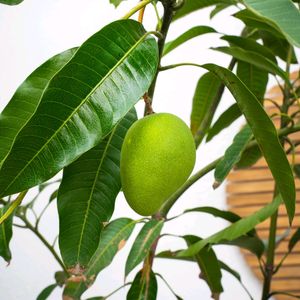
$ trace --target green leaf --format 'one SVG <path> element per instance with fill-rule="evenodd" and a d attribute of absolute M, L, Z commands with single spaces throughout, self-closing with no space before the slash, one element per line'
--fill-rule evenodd
<path fill-rule="evenodd" d="M 51 80 L 35 113 L 25 127 L 20 131 L 10 152 L 0 172 L 0 195 L 7 195 L 16 193 L 34 186 L 50 178 L 64 167 L 95 146 L 108 134 L 119 120 L 123 117 L 148 89 L 156 72 L 158 60 L 158 52 L 156 40 L 148 35 L 140 23 L 132 20 L 120 20 L 106 26 L 86 41 L 78 50 L 66 66 Z"/>
<path fill-rule="evenodd" d="M 274 55 L 280 57 L 283 61 L 287 61 L 290 49 L 291 46 L 292 48 L 291 61 L 292 64 L 297 64 L 298 62 L 295 53 L 294 49 L 286 39 L 280 38 L 272 33 L 265 30 L 259 30 L 259 34 L 263 41 L 263 44 L 270 49 Z"/>
<path fill-rule="evenodd" d="M 147 277 L 144 273 L 143 275 L 143 270 L 141 270 L 136 275 L 128 293 L 126 299 L 129 300 L 156 300 L 157 294 L 157 282 L 155 274 L 150 269 L 150 273 Z"/>
<path fill-rule="evenodd" d="M 11 252 L 9 248 L 9 244 L 12 237 L 12 232 L 13 214 L 11 214 L 0 226 L 0 256 L 2 256 L 5 261 L 10 262 L 11 258 Z M 3 216 L 10 206 L 9 204 L 6 205 L 0 208 L 0 217 Z"/>
<path fill-rule="evenodd" d="M 165 44 L 163 52 L 163 55 L 165 55 L 186 42 L 198 36 L 209 33 L 216 33 L 215 29 L 211 27 L 207 26 L 197 26 L 190 29 L 175 39 Z"/>
<path fill-rule="evenodd" d="M 125 277 L 141 262 L 143 261 L 146 256 L 147 256 L 152 245 L 159 236 L 164 223 L 163 220 L 157 221 L 159 220 L 152 219 L 143 226 L 136 239 L 132 247 L 127 259 L 125 269 Z"/>
<path fill-rule="evenodd" d="M 110 3 L 114 5 L 116 7 L 118 7 L 119 6 L 121 2 L 126 1 L 124 0 L 110 0 Z"/>
<path fill-rule="evenodd" d="M 177 11 L 176 12 L 174 17 L 173 20 L 176 20 L 189 14 L 193 12 L 201 9 L 204 8 L 218 4 L 227 4 L 231 5 L 236 4 L 236 1 L 234 0 L 185 0 L 183 6 Z"/>
<path fill-rule="evenodd" d="M 243 151 L 250 140 L 252 136 L 252 131 L 250 127 L 246 125 L 238 134 L 234 137 L 233 142 L 226 150 L 224 156 L 221 160 L 216 166 L 214 174 L 215 179 L 214 188 L 217 188 L 225 179 L 234 166 L 239 160 L 241 156 L 242 151 Z"/>
<path fill-rule="evenodd" d="M 42 292 L 38 295 L 37 300 L 44 300 L 48 299 L 48 298 L 56 287 L 57 287 L 57 284 L 54 284 L 50 285 L 41 291 Z"/>
<path fill-rule="evenodd" d="M 294 174 L 299 178 L 300 178 L 300 164 L 295 164 L 293 167 Z"/>
<path fill-rule="evenodd" d="M 248 88 L 256 97 L 259 101 L 261 103 L 263 103 L 265 93 L 268 81 L 268 73 L 261 70 L 253 65 L 243 61 L 238 61 L 237 70 L 237 75 L 239 78 Z"/>
<path fill-rule="evenodd" d="M 209 237 L 198 242 L 194 244 L 187 249 L 182 251 L 177 254 L 179 257 L 186 256 L 191 256 L 196 254 L 207 245 L 211 244 L 215 244 L 225 240 L 230 241 L 238 238 L 243 235 L 244 235 L 252 229 L 257 225 L 265 220 L 269 217 L 276 211 L 280 204 L 281 204 L 282 200 L 281 196 L 277 196 L 273 201 L 273 202 L 267 205 L 261 209 L 247 217 L 244 218 L 238 221 L 226 228 Z"/>
<path fill-rule="evenodd" d="M 209 72 L 202 76 L 199 80 L 194 94 L 192 108 L 190 125 L 192 133 L 195 135 L 199 127 L 205 118 L 213 103 L 217 96 L 218 92 L 221 82 L 218 77 L 216 77 L 213 73 Z"/>
<path fill-rule="evenodd" d="M 243 2 L 249 10 L 256 14 L 265 18 L 268 22 L 271 25 L 282 32 L 290 43 L 300 47 L 300 15 L 299 11 L 295 6 L 290 0 L 263 0 L 265 1 L 257 0 L 243 0 Z"/>
<path fill-rule="evenodd" d="M 241 48 L 250 51 L 255 52 L 265 57 L 276 64 L 277 64 L 276 58 L 275 57 L 271 51 L 266 47 L 258 43 L 254 40 L 253 39 L 244 37 L 236 36 L 224 35 L 221 39 L 226 41 L 231 45 L 229 46 Z"/>
<path fill-rule="evenodd" d="M 110 135 L 104 139 L 101 143 L 84 154 L 74 162 L 64 169 L 63 178 L 59 190 L 57 203 L 60 223 L 59 234 L 59 241 L 60 251 L 66 267 L 76 266 L 86 266 L 97 248 L 99 241 L 101 231 L 104 223 L 109 221 L 113 212 L 116 198 L 121 188 L 120 171 L 120 154 L 123 141 L 127 131 L 137 118 L 135 109 L 132 109 L 114 128 Z"/>
<path fill-rule="evenodd" d="M 239 169 L 247 168 L 255 164 L 262 156 L 261 150 L 260 150 L 259 146 L 255 145 L 251 147 L 246 149 L 243 151 L 240 159 L 236 164 L 236 168 Z"/>
<path fill-rule="evenodd" d="M 295 212 L 295 184 L 293 174 L 287 158 L 278 138 L 277 131 L 269 117 L 262 106 L 256 98 L 240 80 L 230 71 L 222 67 L 211 64 L 207 64 L 202 66 L 220 77 L 220 78 L 231 92 L 238 104 L 245 117 L 262 152 L 267 162 L 286 207 L 290 222 L 292 222 Z"/>
<path fill-rule="evenodd" d="M 0 3 L 8 5 L 15 5 L 19 4 L 25 0 L 0 0 Z"/>
<path fill-rule="evenodd" d="M 66 51 L 54 56 L 44 63 L 29 75 L 16 91 L 12 98 L 0 115 L 0 166 L 8 154 L 15 138 L 18 133 L 31 117 L 36 109 L 45 90 L 53 76 L 69 61 L 74 54 L 76 49 L 75 48 Z"/>
<path fill-rule="evenodd" d="M 213 50 L 217 50 L 218 51 L 232 56 L 239 60 L 252 64 L 257 67 L 274 75 L 277 75 L 281 77 L 286 83 L 290 85 L 289 80 L 285 72 L 276 64 L 272 61 L 262 55 L 252 51 L 245 50 L 241 48 L 237 47 L 219 47 L 217 48 L 213 48 Z"/>
<path fill-rule="evenodd" d="M 289 241 L 288 248 L 290 253 L 292 251 L 295 245 L 299 242 L 300 238 L 300 228 L 297 228 L 297 229 L 292 236 Z"/>
<path fill-rule="evenodd" d="M 121 218 L 115 220 L 110 223 L 102 230 L 98 247 L 85 269 L 83 269 L 79 275 L 79 280 L 69 281 L 64 291 L 64 295 L 73 297 L 75 299 L 79 299 L 82 294 L 87 288 L 91 286 L 99 272 L 101 271 L 110 264 L 117 253 L 119 251 L 122 249 L 133 230 L 136 223 L 137 222 L 127 218 Z M 76 272 L 76 267 L 74 271 Z"/>
<path fill-rule="evenodd" d="M 212 249 L 207 246 L 200 250 L 195 256 L 196 261 L 201 271 L 201 277 L 205 280 L 209 287 L 212 293 L 212 297 L 215 299 L 219 299 L 219 294 L 223 292 L 223 288 L 221 283 L 222 275 L 218 259 L 213 249 Z M 190 246 L 202 240 L 201 238 L 190 235 L 182 237 L 186 240 L 187 246 Z"/>
<path fill-rule="evenodd" d="M 211 140 L 224 129 L 231 125 L 234 121 L 238 119 L 242 114 L 236 102 L 234 104 L 221 114 L 214 124 L 212 125 L 207 134 L 206 141 L 207 143 Z"/>
<path fill-rule="evenodd" d="M 218 3 L 212 11 L 211 11 L 210 15 L 210 19 L 214 18 L 217 14 L 229 7 L 231 6 L 231 4 L 221 3 L 219 5 Z"/>

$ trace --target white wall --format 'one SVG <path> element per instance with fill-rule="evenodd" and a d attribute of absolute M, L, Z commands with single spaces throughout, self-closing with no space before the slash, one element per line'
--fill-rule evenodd
<path fill-rule="evenodd" d="M 124 15 L 137 1 L 127 0 L 116 10 L 105 0 L 24 0 L 23 4 L 13 7 L 0 5 L 0 105 L 2 109 L 9 100 L 15 90 L 31 71 L 54 54 L 78 45 L 104 25 Z M 34 299 L 45 286 L 54 282 L 52 274 L 60 268 L 48 251 L 44 248 L 33 234 L 21 229 L 15 229 L 11 245 L 13 259 L 7 268 L 4 261 L 0 260 L 0 299 L 25 300 Z M 191 101 L 197 80 L 204 71 L 189 67 L 163 72 L 159 77 L 154 102 L 154 111 L 159 112 L 171 112 L 178 115 L 188 123 L 191 106 Z M 155 271 L 164 275 L 178 294 L 185 299 L 210 299 L 210 293 L 205 283 L 198 278 L 199 272 L 195 264 L 157 260 L 154 265 Z M 207 49 L 222 44 L 217 34 L 211 34 L 196 39 L 177 49 L 164 60 L 163 64 L 190 61 L 200 63 L 211 62 L 226 66 L 230 58 Z M 206 205 L 226 208 L 224 184 L 217 191 L 212 191 L 213 175 L 209 174 L 187 191 L 174 207 L 171 214 L 176 215 L 185 208 Z M 227 10 L 210 22 L 208 16 L 209 8 L 186 19 L 183 19 L 173 24 L 169 34 L 170 40 L 194 25 L 206 24 L 214 27 L 218 30 L 230 34 L 236 34 L 240 32 L 242 24 L 230 16 L 234 11 Z M 167 224 L 163 232 L 182 234 L 195 234 L 204 237 L 224 227 L 226 223 L 203 214 L 190 214 Z M 124 275 L 124 262 L 129 249 L 128 245 L 118 255 L 110 267 L 103 271 L 92 288 L 85 295 L 86 297 L 96 295 L 105 295 L 122 284 Z M 260 286 L 243 260 L 238 250 L 224 246 L 217 246 L 216 250 L 220 259 L 239 271 L 245 284 L 251 291 L 255 299 L 259 299 Z M 234 134 L 243 121 L 239 121 L 212 142 L 199 149 L 195 171 L 222 154 L 231 141 Z M 248 299 L 247 295 L 236 280 L 224 272 L 223 277 L 224 292 L 220 299 Z M 58 221 L 55 204 L 50 208 L 41 224 L 41 229 L 51 242 L 58 232 Z M 130 216 L 137 219 L 120 194 L 117 200 L 116 209 L 113 217 Z M 182 242 L 172 238 L 163 238 L 159 244 L 158 250 L 177 249 L 185 246 Z M 169 300 L 174 298 L 160 280 L 159 283 L 159 299 Z M 42 208 L 53 186 L 42 194 L 37 205 L 38 210 Z M 221 105 L 219 113 L 231 104 L 233 100 L 227 92 Z M 152 13 L 150 9 L 146 11 L 145 23 L 149 29 L 153 26 L 151 20 Z M 121 291 L 110 299 L 125 299 L 126 292 Z M 49 299 L 60 299 L 61 290 L 56 290 Z M 142 103 L 137 104 L 140 113 L 142 112 Z M 134 235 L 129 239 L 132 243 Z"/>

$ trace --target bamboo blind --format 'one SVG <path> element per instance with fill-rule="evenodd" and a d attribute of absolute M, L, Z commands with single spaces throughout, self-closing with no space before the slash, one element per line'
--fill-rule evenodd
<path fill-rule="evenodd" d="M 248 215 L 256 211 L 266 204 L 272 201 L 274 186 L 274 181 L 265 161 L 262 157 L 253 167 L 234 171 L 228 176 L 227 195 L 229 209 L 243 217 Z M 288 256 L 280 270 L 275 274 L 272 284 L 272 291 L 282 291 L 300 295 L 300 243 L 295 246 L 292 253 Z M 292 226 L 292 230 L 288 233 L 288 220 L 285 208 L 282 204 L 279 209 L 278 226 L 277 236 L 287 234 L 286 238 L 279 243 L 276 249 L 275 263 L 277 264 L 285 254 L 288 248 L 288 242 L 291 235 L 300 225 L 300 180 L 296 179 L 297 198 L 296 209 L 296 215 Z M 262 281 L 262 276 L 257 259 L 254 255 L 246 251 L 242 251 L 247 262 L 257 277 Z M 257 226 L 258 235 L 263 239 L 268 240 L 269 219 Z M 267 97 L 274 100 L 279 104 L 282 100 L 282 94 L 280 88 L 277 86 L 270 90 Z M 270 116 L 279 111 L 270 101 L 265 101 L 266 110 Z M 293 141 L 300 141 L 300 133 L 296 133 L 289 136 Z M 283 295 L 277 295 L 276 300 L 286 300 L 293 298 Z M 300 164 L 300 151 L 296 152 L 294 163 Z M 278 116 L 273 118 L 274 123 L 278 128 L 280 117 Z M 290 109 L 290 112 L 294 112 L 299 109 L 298 103 Z M 290 162 L 292 162 L 292 155 L 289 155 Z M 297 74 L 293 74 L 294 78 Z"/>

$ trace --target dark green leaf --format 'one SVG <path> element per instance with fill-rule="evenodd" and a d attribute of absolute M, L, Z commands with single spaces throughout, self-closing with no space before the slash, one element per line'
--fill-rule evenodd
<path fill-rule="evenodd" d="M 260 150 L 259 146 L 255 145 L 256 146 L 253 146 L 244 150 L 239 161 L 237 162 L 235 167 L 238 169 L 246 168 L 251 166 L 255 164 L 262 156 L 261 150 Z"/>
<path fill-rule="evenodd" d="M 59 240 L 59 245 L 63 260 L 67 267 L 76 266 L 86 266 L 97 248 L 103 223 L 108 222 L 113 212 L 116 198 L 121 188 L 120 173 L 120 154 L 123 141 L 127 131 L 137 118 L 135 109 L 132 109 L 114 128 L 110 135 L 104 139 L 101 143 L 84 154 L 74 162 L 64 169 L 63 178 L 59 190 L 57 203 L 60 223 Z"/>
<path fill-rule="evenodd" d="M 156 40 L 147 34 L 141 24 L 132 20 L 120 20 L 106 26 L 86 41 L 78 50 L 66 66 L 51 80 L 35 113 L 18 135 L 12 148 L 0 172 L 0 195 L 9 195 L 25 190 L 50 178 L 64 167 L 95 146 L 109 133 L 119 120 L 123 117 L 148 89 L 156 72 L 158 60 L 158 52 Z"/>
<path fill-rule="evenodd" d="M 194 135 L 203 121 L 212 104 L 214 100 L 217 96 L 218 90 L 222 82 L 212 73 L 208 72 L 201 77 L 198 82 L 194 95 L 193 99 L 193 103 L 191 115 L 191 125 L 190 123 L 191 130 Z"/>
<path fill-rule="evenodd" d="M 122 249 L 133 230 L 136 223 L 137 222 L 127 218 L 122 218 L 114 220 L 110 223 L 102 230 L 98 247 L 85 269 L 80 273 L 84 276 L 79 276 L 79 280 L 69 281 L 64 291 L 64 295 L 79 299 L 82 294 L 87 288 L 91 286 L 99 272 L 101 271 L 110 264 L 117 253 L 119 251 Z M 76 276 L 76 267 L 74 270 Z"/>
<path fill-rule="evenodd" d="M 209 142 L 214 137 L 221 132 L 221 131 L 229 126 L 242 115 L 242 114 L 237 103 L 234 103 L 233 105 L 229 107 L 226 111 L 224 111 L 212 126 L 207 133 L 206 142 Z"/>
<path fill-rule="evenodd" d="M 76 49 L 71 49 L 55 56 L 48 60 L 29 75 L 16 91 L 12 98 L 0 115 L 0 166 L 8 154 L 15 138 L 18 133 L 31 117 L 36 109 L 39 103 L 45 89 L 52 78 L 71 58 L 74 54 Z"/>
<path fill-rule="evenodd" d="M 300 228 L 297 228 L 297 229 L 292 236 L 289 241 L 288 248 L 290 252 L 292 251 L 295 245 L 299 242 L 300 238 Z"/>
<path fill-rule="evenodd" d="M 184 43 L 198 36 L 209 33 L 215 33 L 216 31 L 212 27 L 206 26 L 197 26 L 190 29 L 175 39 L 165 44 L 164 48 L 163 55 L 165 55 Z"/>
<path fill-rule="evenodd" d="M 231 6 L 231 4 L 221 3 L 222 4 L 217 4 L 213 10 L 211 11 L 210 15 L 210 19 L 211 19 L 217 15 L 219 13 L 225 9 Z"/>
<path fill-rule="evenodd" d="M 238 134 L 234 137 L 233 142 L 226 150 L 224 156 L 221 160 L 217 165 L 215 169 L 214 175 L 215 179 L 214 188 L 217 188 L 225 179 L 234 166 L 240 159 L 242 151 L 243 151 L 250 140 L 252 136 L 252 131 L 250 127 L 246 125 Z"/>
<path fill-rule="evenodd" d="M 285 72 L 276 64 L 272 61 L 265 57 L 264 56 L 252 51 L 245 50 L 241 48 L 237 47 L 219 47 L 217 48 L 212 48 L 215 50 L 225 53 L 234 57 L 239 60 L 252 64 L 257 67 L 274 75 L 277 75 L 281 77 L 285 82 L 289 84 L 289 80 Z"/>
<path fill-rule="evenodd" d="M 174 20 L 176 20 L 191 13 L 200 9 L 218 4 L 222 3 L 223 4 L 227 4 L 231 5 L 236 4 L 236 1 L 234 0 L 185 0 L 184 4 L 176 13 L 173 19 Z"/>
<path fill-rule="evenodd" d="M 146 256 L 147 256 L 152 245 L 159 236 L 164 223 L 162 220 L 160 221 L 152 219 L 143 226 L 136 239 L 132 247 L 126 262 L 125 271 L 125 277 L 141 262 L 143 261 Z"/>
<path fill-rule="evenodd" d="M 219 294 L 223 292 L 223 288 L 221 283 L 222 275 L 218 259 L 213 249 L 207 246 L 202 249 L 196 254 L 195 253 L 195 258 L 199 267 L 201 271 L 201 277 L 205 280 L 209 287 L 212 293 L 212 297 L 215 299 L 219 299 Z M 187 246 L 190 246 L 202 240 L 198 237 L 189 235 L 182 237 L 186 240 Z"/>
<path fill-rule="evenodd" d="M 215 244 L 225 240 L 227 241 L 231 241 L 240 237 L 244 235 L 252 229 L 258 224 L 262 222 L 272 215 L 276 211 L 280 204 L 281 204 L 282 200 L 281 196 L 277 196 L 272 202 L 256 212 L 247 217 L 244 218 L 238 221 L 226 228 L 209 237 L 198 242 L 194 244 L 187 249 L 176 254 L 180 257 L 185 256 L 191 256 L 196 254 L 207 245 L 211 244 Z"/>
<path fill-rule="evenodd" d="M 143 270 L 140 270 L 135 277 L 130 289 L 128 292 L 126 300 L 156 300 L 157 294 L 157 281 L 155 275 L 151 270 L 149 275 L 148 276 L 144 274 L 143 275 Z"/>
<path fill-rule="evenodd" d="M 286 207 L 290 222 L 293 220 L 295 209 L 295 184 L 293 174 L 288 160 L 278 138 L 277 131 L 269 117 L 257 99 L 237 77 L 230 71 L 224 68 L 212 64 L 208 64 L 203 66 L 205 68 L 219 76 L 220 78 L 231 92 L 238 104 L 245 117 L 262 152 L 267 162 Z"/>
<path fill-rule="evenodd" d="M 295 164 L 293 167 L 294 172 L 297 177 L 300 178 L 300 164 Z"/>
<path fill-rule="evenodd" d="M 241 48 L 245 50 L 255 52 L 267 58 L 271 61 L 277 64 L 276 58 L 275 57 L 271 51 L 266 47 L 258 43 L 254 40 L 253 39 L 244 37 L 226 35 L 221 38 L 222 39 L 228 42 L 229 42 L 230 46 L 235 47 Z"/>
<path fill-rule="evenodd" d="M 57 284 L 54 284 L 50 285 L 41 291 L 42 292 L 38 295 L 37 300 L 44 300 L 48 299 L 48 298 L 56 287 L 57 287 Z"/>
<path fill-rule="evenodd" d="M 282 32 L 290 43 L 300 47 L 300 15 L 299 11 L 295 6 L 290 0 L 263 0 L 265 1 L 257 0 L 242 0 L 246 7 L 256 14 L 265 18 L 268 22 L 271 25 Z"/>
<path fill-rule="evenodd" d="M 0 0 L 0 3 L 8 5 L 16 5 L 21 3 L 22 2 L 24 1 L 22 0 Z"/>
<path fill-rule="evenodd" d="M 56 190 L 51 194 L 49 198 L 49 202 L 51 202 L 55 199 L 57 198 L 58 193 L 58 189 Z"/>
<path fill-rule="evenodd" d="M 0 226 L 0 256 L 2 256 L 5 261 L 9 262 L 11 259 L 11 252 L 9 248 L 9 244 L 12 237 L 12 228 L 13 218 L 13 214 L 11 214 L 8 219 L 5 220 Z M 4 215 L 4 214 L 8 209 L 10 205 L 8 204 L 0 208 L 0 217 Z"/>
<path fill-rule="evenodd" d="M 68 278 L 66 273 L 63 271 L 57 271 L 54 276 L 55 278 L 55 280 L 58 286 L 62 287 L 66 282 Z"/>
<path fill-rule="evenodd" d="M 245 84 L 252 93 L 256 96 L 260 103 L 263 103 L 265 93 L 268 81 L 268 73 L 261 70 L 253 65 L 243 61 L 238 61 L 237 70 L 237 75 L 241 81 Z"/>

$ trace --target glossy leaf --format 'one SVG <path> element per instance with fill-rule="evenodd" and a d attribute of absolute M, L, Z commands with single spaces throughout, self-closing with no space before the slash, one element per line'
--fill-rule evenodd
<path fill-rule="evenodd" d="M 191 130 L 194 135 L 205 118 L 210 108 L 217 96 L 221 81 L 213 74 L 209 72 L 202 76 L 199 80 L 194 94 L 193 101 L 191 116 L 191 125 L 190 123 Z"/>
<path fill-rule="evenodd" d="M 57 284 L 53 284 L 46 287 L 46 288 L 42 290 L 40 294 L 38 296 L 36 300 L 44 300 L 48 299 L 48 298 L 56 287 L 57 287 Z"/>
<path fill-rule="evenodd" d="M 203 66 L 205 68 L 219 76 L 220 78 L 231 92 L 238 104 L 245 117 L 260 148 L 266 160 L 286 207 L 290 222 L 292 221 L 295 213 L 295 184 L 293 174 L 290 165 L 278 138 L 276 129 L 264 109 L 253 94 L 248 89 L 233 73 L 226 69 L 212 64 L 208 64 Z"/>
<path fill-rule="evenodd" d="M 289 80 L 284 71 L 276 64 L 272 61 L 265 57 L 264 56 L 252 51 L 245 50 L 241 48 L 237 47 L 219 47 L 217 48 L 213 48 L 213 49 L 232 56 L 239 60 L 252 64 L 257 67 L 274 75 L 278 75 L 279 76 L 289 84 Z"/>
<path fill-rule="evenodd" d="M 176 13 L 173 19 L 174 20 L 176 20 L 191 13 L 200 9 L 204 8 L 218 4 L 222 3 L 223 4 L 228 4 L 232 5 L 236 3 L 236 1 L 234 0 L 185 0 L 184 4 L 183 5 Z"/>
<path fill-rule="evenodd" d="M 127 259 L 125 267 L 125 277 L 141 262 L 143 261 L 146 256 L 147 256 L 152 245 L 159 236 L 164 223 L 162 220 L 158 221 L 159 220 L 152 219 L 144 225 L 134 242 L 130 252 Z"/>
<path fill-rule="evenodd" d="M 216 33 L 215 29 L 211 28 L 213 27 L 205 26 L 197 26 L 190 29 L 175 39 L 171 41 L 166 43 L 164 47 L 163 54 L 164 55 L 168 54 L 170 52 L 186 42 L 198 36 L 200 36 L 209 33 Z"/>
<path fill-rule="evenodd" d="M 292 236 L 289 241 L 288 248 L 290 252 L 291 252 L 297 243 L 299 242 L 300 238 L 300 228 L 297 228 L 297 229 Z"/>
<path fill-rule="evenodd" d="M 191 256 L 197 253 L 207 245 L 212 244 L 216 244 L 224 240 L 228 241 L 232 241 L 247 233 L 257 225 L 265 220 L 271 216 L 276 211 L 280 204 L 281 204 L 282 200 L 281 196 L 277 196 L 273 201 L 273 202 L 267 205 L 249 216 L 242 219 L 238 221 L 226 228 L 216 233 L 211 236 L 196 243 L 191 246 L 187 249 L 182 251 L 177 254 L 179 257 L 184 256 Z"/>
<path fill-rule="evenodd" d="M 19 4 L 25 0 L 0 0 L 0 3 L 8 5 L 15 5 Z"/>
<path fill-rule="evenodd" d="M 224 156 L 221 160 L 216 166 L 214 174 L 215 179 L 214 188 L 218 187 L 225 179 L 234 166 L 240 159 L 242 151 L 244 150 L 250 140 L 252 136 L 252 131 L 250 127 L 246 126 L 234 137 L 233 142 L 226 150 Z"/>
<path fill-rule="evenodd" d="M 239 161 L 237 162 L 235 167 L 238 169 L 248 168 L 249 167 L 253 165 L 262 157 L 262 153 L 259 147 L 260 146 L 255 145 L 251 147 L 244 150 Z"/>
<path fill-rule="evenodd" d="M 135 277 L 133 282 L 128 292 L 126 300 L 156 300 L 157 294 L 157 282 L 155 274 L 154 274 L 151 269 L 149 275 L 143 274 L 143 270 L 140 270 Z"/>
<path fill-rule="evenodd" d="M 82 270 L 80 275 L 84 275 L 78 277 L 79 281 L 75 276 L 75 280 L 69 281 L 64 291 L 64 295 L 72 297 L 76 299 L 79 298 L 86 289 L 91 286 L 99 272 L 101 271 L 110 264 L 115 256 L 124 246 L 127 240 L 131 234 L 134 228 L 136 221 L 126 218 L 121 218 L 113 221 L 106 226 L 103 230 L 100 237 L 100 241 L 97 249 L 88 264 L 86 268 Z M 76 267 L 74 270 L 76 276 Z"/>
<path fill-rule="evenodd" d="M 210 15 L 210 19 L 214 18 L 217 14 L 229 7 L 231 6 L 231 4 L 221 3 L 219 5 L 218 3 L 212 11 L 211 11 Z"/>
<path fill-rule="evenodd" d="M 249 10 L 260 16 L 263 16 L 273 27 L 277 27 L 286 37 L 290 42 L 290 43 L 300 47 L 300 15 L 299 11 L 295 6 L 290 0 L 263 0 L 265 1 L 257 0 L 243 0 L 243 2 Z"/>
<path fill-rule="evenodd" d="M 63 178 L 59 190 L 57 203 L 60 223 L 59 236 L 59 244 L 62 257 L 67 267 L 75 266 L 86 266 L 97 248 L 99 241 L 101 231 L 104 223 L 109 221 L 113 212 L 116 198 L 121 188 L 120 171 L 120 154 L 123 141 L 127 131 L 137 118 L 135 109 L 132 109 L 115 127 L 109 136 L 107 137 L 98 145 L 87 152 L 74 162 L 64 169 Z"/>
<path fill-rule="evenodd" d="M 10 152 L 0 172 L 0 195 L 7 195 L 22 191 L 38 184 L 50 178 L 81 155 L 95 146 L 109 133 L 119 120 L 123 117 L 148 89 L 156 72 L 158 57 L 157 45 L 155 39 L 146 34 L 141 24 L 132 20 L 120 20 L 106 26 L 82 44 L 69 63 L 51 80 L 35 113 L 25 127 L 20 131 Z"/>
<path fill-rule="evenodd" d="M 11 259 L 11 252 L 9 248 L 9 244 L 12 237 L 12 232 L 13 214 L 11 214 L 0 226 L 0 255 L 5 261 L 9 262 Z M 4 214 L 8 209 L 10 205 L 8 204 L 0 208 L 0 217 L 4 215 Z"/>
<path fill-rule="evenodd" d="M 215 253 L 214 250 L 208 247 L 204 247 L 204 248 L 200 250 L 196 255 L 195 253 L 195 259 L 201 271 L 201 277 L 205 280 L 209 287 L 212 293 L 212 297 L 215 299 L 219 299 L 219 294 L 223 292 L 222 282 L 221 284 L 222 275 L 220 267 L 219 262 Z M 187 246 L 190 246 L 201 240 L 201 239 L 195 236 L 190 235 L 182 237 L 186 240 Z"/>
<path fill-rule="evenodd" d="M 265 72 L 251 64 L 243 61 L 238 61 L 237 70 L 237 75 L 239 78 L 248 88 L 256 97 L 259 101 L 261 103 L 263 103 L 265 93 L 268 81 L 268 72 Z"/>
<path fill-rule="evenodd" d="M 277 62 L 275 57 L 271 51 L 266 47 L 258 43 L 254 40 L 250 38 L 245 37 L 235 36 L 226 35 L 221 38 L 221 39 L 226 41 L 231 45 L 229 46 L 241 48 L 250 51 L 255 52 L 267 58 L 276 64 Z"/>
<path fill-rule="evenodd" d="M 54 75 L 68 62 L 77 50 L 74 48 L 61 53 L 53 57 L 47 61 L 30 74 L 27 78 L 16 91 L 12 98 L 0 115 L 0 166 L 8 154 L 15 138 L 18 133 L 31 117 L 36 109 L 39 103 L 45 89 Z"/>
<path fill-rule="evenodd" d="M 217 135 L 224 129 L 230 126 L 233 122 L 239 118 L 242 114 L 237 104 L 238 103 L 235 103 L 231 106 L 221 114 L 214 124 L 212 125 L 207 134 L 206 141 L 207 143 L 211 140 Z"/>

